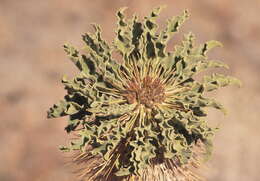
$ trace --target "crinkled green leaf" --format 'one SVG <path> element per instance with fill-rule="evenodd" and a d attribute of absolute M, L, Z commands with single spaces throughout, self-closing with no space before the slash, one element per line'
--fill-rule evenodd
<path fill-rule="evenodd" d="M 212 91 L 221 87 L 224 87 L 230 85 L 234 85 L 241 86 L 241 82 L 237 79 L 233 77 L 227 76 L 221 74 L 215 73 L 214 73 L 210 76 L 205 76 L 203 82 L 203 86 L 206 91 Z"/>

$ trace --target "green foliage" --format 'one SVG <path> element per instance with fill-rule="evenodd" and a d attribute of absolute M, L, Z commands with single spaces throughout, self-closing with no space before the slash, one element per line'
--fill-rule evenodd
<path fill-rule="evenodd" d="M 166 28 L 162 32 L 157 32 L 158 27 L 155 21 L 162 8 L 155 8 L 151 14 L 140 21 L 136 16 L 129 20 L 124 15 L 124 7 L 117 12 L 118 18 L 116 36 L 111 47 L 101 36 L 101 28 L 94 24 L 95 34 L 86 33 L 82 37 L 85 43 L 84 50 L 88 53 L 80 54 L 78 50 L 70 45 L 64 45 L 64 49 L 68 56 L 80 71 L 71 81 L 64 77 L 62 81 L 67 91 L 65 99 L 54 105 L 48 112 L 48 118 L 54 118 L 65 116 L 69 116 L 68 124 L 66 128 L 67 132 L 77 132 L 79 136 L 78 140 L 72 142 L 70 147 L 61 147 L 63 151 L 80 150 L 84 153 L 87 146 L 91 146 L 91 155 L 101 155 L 105 163 L 101 170 L 112 165 L 114 173 L 118 176 L 123 176 L 131 174 L 140 174 L 142 169 L 146 168 L 148 164 L 152 164 L 154 159 L 158 158 L 169 159 L 178 158 L 181 165 L 187 164 L 189 160 L 193 155 L 193 147 L 198 141 L 202 141 L 210 154 L 212 137 L 216 128 L 210 128 L 205 119 L 207 114 L 205 108 L 212 107 L 225 112 L 224 107 L 213 99 L 205 97 L 204 93 L 232 84 L 241 84 L 236 78 L 214 73 L 209 76 L 205 76 L 202 81 L 194 80 L 195 75 L 210 68 L 229 68 L 221 62 L 213 60 L 208 60 L 207 53 L 213 48 L 221 46 L 218 41 L 209 41 L 196 47 L 194 34 L 190 33 L 184 36 L 184 40 L 180 45 L 176 45 L 173 51 L 167 52 L 166 47 L 167 43 L 179 30 L 181 26 L 189 17 L 189 13 L 185 11 L 180 15 L 168 20 Z M 148 76 L 159 81 L 158 85 L 162 85 L 160 89 L 156 87 L 156 82 L 145 85 L 144 81 Z M 118 52 L 123 59 L 115 61 L 111 52 Z M 155 96 L 152 98 L 146 97 L 141 99 L 141 92 L 147 88 L 145 94 Z M 156 97 L 156 90 L 163 91 L 160 102 Z M 130 84 L 139 86 L 138 90 L 135 86 L 130 90 Z"/>

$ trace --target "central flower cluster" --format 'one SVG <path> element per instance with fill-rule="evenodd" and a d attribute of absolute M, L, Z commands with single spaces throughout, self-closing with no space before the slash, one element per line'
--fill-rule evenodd
<path fill-rule="evenodd" d="M 147 76 L 142 79 L 133 79 L 127 83 L 126 93 L 125 96 L 129 103 L 134 103 L 136 102 L 140 104 L 144 105 L 148 108 L 153 108 L 154 104 L 163 102 L 165 98 L 165 90 L 163 84 L 160 80 L 159 78 L 153 78 L 149 76 Z"/>

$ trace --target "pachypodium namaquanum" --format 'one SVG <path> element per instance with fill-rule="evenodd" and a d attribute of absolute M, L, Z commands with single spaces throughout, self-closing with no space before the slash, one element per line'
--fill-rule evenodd
<path fill-rule="evenodd" d="M 199 166 L 202 161 L 210 155 L 212 147 L 212 137 L 216 129 L 209 126 L 205 118 L 207 114 L 205 108 L 212 107 L 225 112 L 223 106 L 211 98 L 205 97 L 204 93 L 232 84 L 241 84 L 236 78 L 216 73 L 199 78 L 193 78 L 197 74 L 210 68 L 229 68 L 221 62 L 207 59 L 207 52 L 213 48 L 222 45 L 217 41 L 211 41 L 195 46 L 195 36 L 191 33 L 185 34 L 182 43 L 175 45 L 173 51 L 166 51 L 167 42 L 178 32 L 180 27 L 189 18 L 189 14 L 186 10 L 180 15 L 168 20 L 166 27 L 158 33 L 158 26 L 155 21 L 162 8 L 154 8 L 151 14 L 140 21 L 137 16 L 127 19 L 124 14 L 125 7 L 117 12 L 117 25 L 116 36 L 111 45 L 101 38 L 101 29 L 98 25 L 94 25 L 95 34 L 87 33 L 82 36 L 84 43 L 85 54 L 81 54 L 77 49 L 70 45 L 64 45 L 64 49 L 68 56 L 80 71 L 71 81 L 63 77 L 62 81 L 68 93 L 63 100 L 53 106 L 48 112 L 48 118 L 54 118 L 65 116 L 69 116 L 68 124 L 65 129 L 69 133 L 76 133 L 76 137 L 68 147 L 60 147 L 64 151 L 73 151 L 77 153 L 73 161 L 82 165 L 81 176 L 89 181 L 159 181 L 182 180 L 201 180 L 193 170 Z"/>

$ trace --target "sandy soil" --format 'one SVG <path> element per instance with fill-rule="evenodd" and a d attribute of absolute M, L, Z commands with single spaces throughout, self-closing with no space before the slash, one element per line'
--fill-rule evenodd
<path fill-rule="evenodd" d="M 226 47 L 213 51 L 209 56 L 222 60 L 231 67 L 229 73 L 237 77 L 243 81 L 243 87 L 239 89 L 233 87 L 225 88 L 213 94 L 228 108 L 229 114 L 225 117 L 219 112 L 210 110 L 209 121 L 214 125 L 219 125 L 221 128 L 215 138 L 215 148 L 212 160 L 207 164 L 208 168 L 204 173 L 205 177 L 210 181 L 255 181 L 260 180 L 259 172 L 260 164 L 260 131 L 259 114 L 260 104 L 260 22 L 259 18 L 260 0 L 247 1 L 241 0 L 204 0 L 196 1 L 166 0 L 162 1 L 156 0 L 79 0 L 75 1 L 67 0 L 26 0 L 20 1 L 16 0 L 0 0 L 0 79 L 1 83 L 0 94 L 0 181 L 52 181 L 60 180 L 67 181 L 76 180 L 65 157 L 58 151 L 58 145 L 66 144 L 68 137 L 63 129 L 66 123 L 66 119 L 46 120 L 46 112 L 51 105 L 61 99 L 65 93 L 60 82 L 61 77 L 65 74 L 71 76 L 76 73 L 76 68 L 66 57 L 62 47 L 65 42 L 69 42 L 77 46 L 82 46 L 81 35 L 87 31 L 91 31 L 90 23 L 96 22 L 105 30 L 103 34 L 107 40 L 111 40 L 114 35 L 113 31 L 115 18 L 115 12 L 119 7 L 128 6 L 130 16 L 134 11 L 141 16 L 145 15 L 154 7 L 163 3 L 169 7 L 161 14 L 160 25 L 165 18 L 181 13 L 183 9 L 189 9 L 192 15 L 191 19 L 186 24 L 181 32 L 193 31 L 197 36 L 198 43 L 211 39 L 221 40 Z M 177 42 L 178 38 L 171 43 Z"/>

